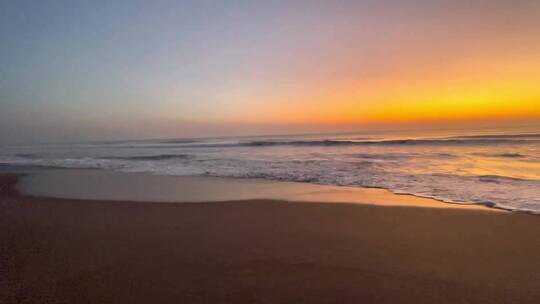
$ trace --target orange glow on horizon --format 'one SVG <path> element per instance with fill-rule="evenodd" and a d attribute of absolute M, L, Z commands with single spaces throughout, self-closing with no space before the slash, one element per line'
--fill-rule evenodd
<path fill-rule="evenodd" d="M 453 63 L 463 69 L 450 66 L 446 69 L 439 67 L 438 72 L 429 78 L 417 72 L 402 73 L 398 76 L 392 75 L 371 81 L 343 83 L 326 80 L 325 86 L 307 94 L 300 94 L 280 103 L 267 102 L 272 105 L 277 105 L 256 117 L 266 121 L 290 123 L 335 124 L 406 124 L 413 123 L 505 120 L 540 119 L 540 64 L 535 65 L 539 60 L 528 59 L 529 65 L 519 64 L 518 60 L 503 64 L 485 59 L 485 62 L 467 62 Z"/>

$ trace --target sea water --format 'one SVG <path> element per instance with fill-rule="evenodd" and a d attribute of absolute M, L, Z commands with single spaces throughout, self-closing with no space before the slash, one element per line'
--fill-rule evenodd
<path fill-rule="evenodd" d="M 433 198 L 449 202 L 469 204 L 484 204 L 494 207 L 540 213 L 540 132 L 504 132 L 500 130 L 484 131 L 475 132 L 432 132 L 425 134 L 414 132 L 362 132 L 343 134 L 296 135 L 220 138 L 170 139 L 15 146 L 5 146 L 0 149 L 0 164 L 7 165 L 105 169 L 129 172 L 144 172 L 161 175 L 192 176 L 213 176 L 243 178 L 256 178 L 333 185 L 385 188 L 393 192 Z"/>

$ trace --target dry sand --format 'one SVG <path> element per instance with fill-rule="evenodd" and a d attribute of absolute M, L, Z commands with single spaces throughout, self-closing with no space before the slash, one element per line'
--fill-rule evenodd
<path fill-rule="evenodd" d="M 22 196 L 14 190 L 16 176 L 6 175 L 0 177 L 0 303 L 537 303 L 540 298 L 540 216 L 479 210 L 364 205 L 358 204 L 298 203 L 264 200 L 218 203 L 146 203 L 37 198 Z"/>

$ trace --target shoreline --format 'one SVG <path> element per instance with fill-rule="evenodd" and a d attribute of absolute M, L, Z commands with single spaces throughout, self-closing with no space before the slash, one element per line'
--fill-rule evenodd
<path fill-rule="evenodd" d="M 221 203 L 187 203 L 179 204 L 38 198 L 21 195 L 15 190 L 16 176 L 0 175 L 0 208 L 3 231 L 0 235 L 2 247 L 1 256 L 0 303 L 76 302 L 81 303 L 149 303 L 331 303 L 335 302 L 358 303 L 536 303 L 540 293 L 537 287 L 540 280 L 540 222 L 535 215 L 452 208 L 423 208 L 342 203 L 303 203 L 269 200 L 252 200 Z"/>
<path fill-rule="evenodd" d="M 447 208 L 499 211 L 514 211 L 485 204 L 448 202 L 438 199 L 403 193 L 395 193 L 387 189 L 372 187 L 351 187 L 259 179 L 201 176 L 167 176 L 142 173 L 95 169 L 44 169 L 28 172 L 18 184 L 18 190 L 26 195 L 55 198 L 127 201 L 183 203 L 237 201 L 257 199 L 262 200 L 275 200 L 295 202 L 313 202 L 367 204 L 372 205 Z"/>

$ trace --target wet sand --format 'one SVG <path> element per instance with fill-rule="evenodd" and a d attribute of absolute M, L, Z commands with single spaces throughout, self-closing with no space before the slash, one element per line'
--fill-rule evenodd
<path fill-rule="evenodd" d="M 500 210 L 476 204 L 455 204 L 443 203 L 437 200 L 409 195 L 397 195 L 385 189 L 324 185 L 296 182 L 204 176 L 163 176 L 144 173 L 130 173 L 107 170 L 87 169 L 41 169 L 22 171 L 27 173 L 18 181 L 17 188 L 21 193 L 32 196 L 77 199 L 119 201 L 160 202 L 212 202 L 258 200 L 275 200 L 301 202 L 349 203 L 370 204 L 382 206 L 411 206 L 437 208 L 448 208 L 488 210 L 495 212 Z"/>
<path fill-rule="evenodd" d="M 540 216 L 478 209 L 432 208 L 334 203 L 297 203 L 275 200 L 254 200 L 213 203 L 151 203 L 44 198 L 22 196 L 15 189 L 16 176 L 3 174 L 0 178 L 0 303 L 537 303 L 540 296 Z"/>

